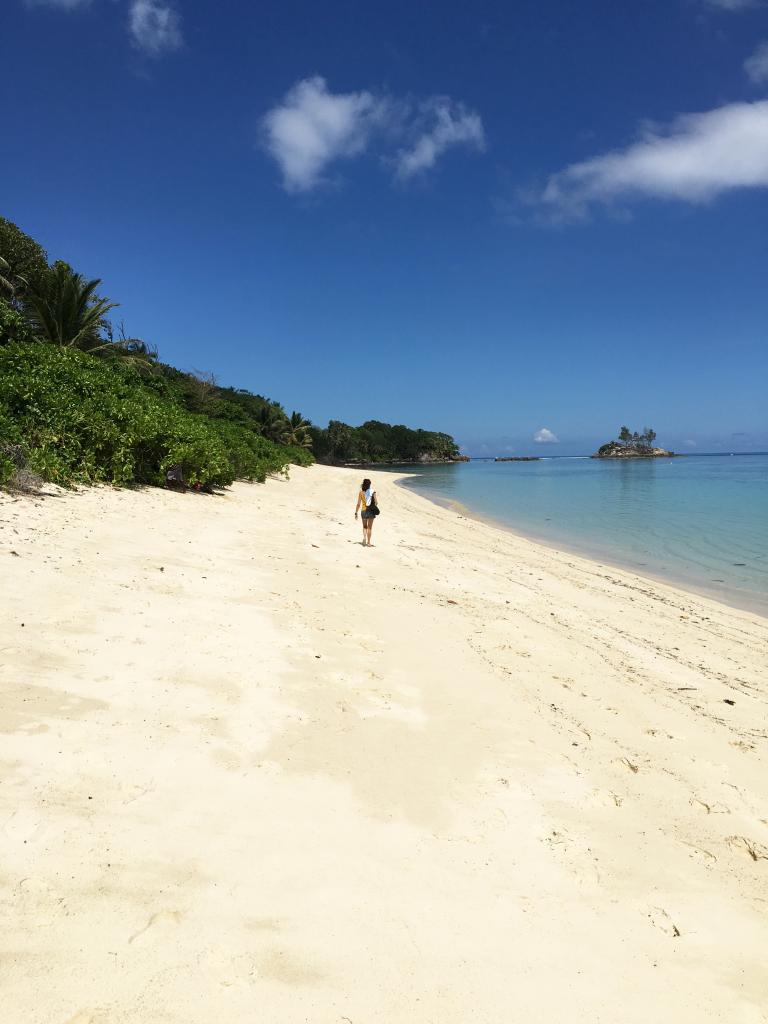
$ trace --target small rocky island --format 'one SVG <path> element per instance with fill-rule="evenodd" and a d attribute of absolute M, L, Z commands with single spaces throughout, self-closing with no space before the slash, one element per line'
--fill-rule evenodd
<path fill-rule="evenodd" d="M 591 458 L 610 459 L 645 458 L 676 457 L 677 453 L 655 446 L 656 432 L 650 428 L 645 428 L 642 433 L 630 432 L 627 426 L 622 426 L 618 439 L 605 443 Z"/>
<path fill-rule="evenodd" d="M 494 462 L 524 462 L 539 461 L 541 457 L 495 457 Z"/>

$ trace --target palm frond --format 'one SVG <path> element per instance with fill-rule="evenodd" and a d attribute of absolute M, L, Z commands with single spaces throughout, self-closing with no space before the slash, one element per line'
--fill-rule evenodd
<path fill-rule="evenodd" d="M 62 347 L 74 347 L 89 351 L 96 351 L 112 343 L 104 338 L 104 332 L 108 324 L 106 314 L 118 305 L 98 295 L 96 290 L 101 282 L 98 278 L 88 281 L 66 264 L 59 262 L 54 265 L 40 284 L 25 298 L 25 309 L 34 330 L 48 341 Z"/>

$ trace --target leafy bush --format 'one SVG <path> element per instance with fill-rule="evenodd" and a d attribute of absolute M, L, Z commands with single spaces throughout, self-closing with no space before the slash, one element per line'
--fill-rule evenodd
<path fill-rule="evenodd" d="M 238 478 L 263 481 L 269 473 L 285 472 L 291 460 L 307 465 L 307 453 L 281 447 L 238 425 L 187 412 L 179 403 L 152 390 L 132 366 L 105 362 L 76 349 L 61 349 L 50 345 L 13 343 L 0 348 L 0 441 L 21 441 L 30 468 L 55 483 L 91 482 L 164 484 L 166 471 L 179 464 L 186 483 L 225 487 Z M 9 471 L 4 462 L 0 462 L 0 478 Z"/>
<path fill-rule="evenodd" d="M 14 475 L 17 467 L 14 455 L 19 445 L 20 438 L 17 426 L 11 419 L 0 402 L 0 485 L 7 483 Z"/>
<path fill-rule="evenodd" d="M 13 341 L 23 341 L 30 342 L 34 340 L 33 332 L 25 316 L 4 299 L 0 297 L 0 347 Z"/>
<path fill-rule="evenodd" d="M 35 286 L 48 272 L 48 261 L 46 252 L 36 241 L 26 234 L 14 223 L 0 216 L 0 255 L 6 260 L 10 277 L 22 277 L 27 286 Z"/>

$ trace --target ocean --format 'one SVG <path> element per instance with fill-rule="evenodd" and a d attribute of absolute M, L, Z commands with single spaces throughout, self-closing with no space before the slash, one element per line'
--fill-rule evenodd
<path fill-rule="evenodd" d="M 499 463 L 483 460 L 439 466 L 407 467 L 413 474 L 404 485 L 440 503 L 460 503 L 468 512 L 548 544 L 706 594 L 726 603 L 768 616 L 768 454 L 697 456 L 627 461 L 556 457 L 528 463 Z"/>

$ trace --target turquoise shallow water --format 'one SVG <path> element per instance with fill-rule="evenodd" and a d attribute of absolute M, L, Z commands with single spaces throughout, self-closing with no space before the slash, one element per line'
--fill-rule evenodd
<path fill-rule="evenodd" d="M 405 485 L 439 502 L 460 502 L 471 512 L 546 543 L 657 577 L 768 616 L 768 454 L 619 461 L 559 458 L 529 463 L 498 463 L 483 461 L 412 469 L 415 474 Z"/>

